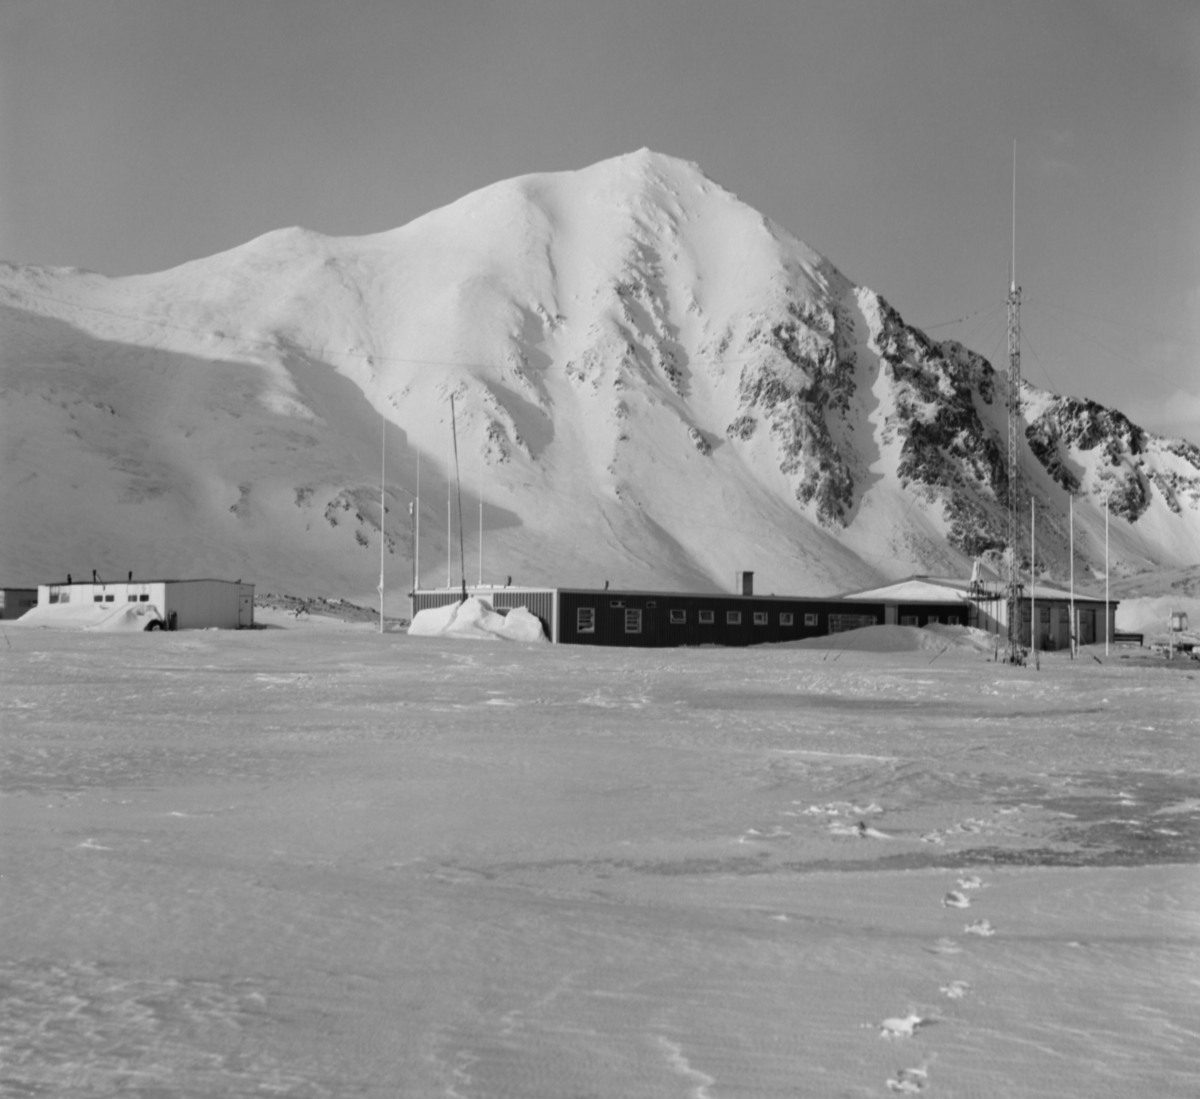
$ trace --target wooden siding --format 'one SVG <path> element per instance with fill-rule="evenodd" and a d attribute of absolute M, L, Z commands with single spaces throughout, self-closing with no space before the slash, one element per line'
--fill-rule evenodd
<path fill-rule="evenodd" d="M 883 604 L 766 596 L 707 595 L 676 593 L 640 593 L 615 591 L 559 590 L 559 640 L 564 643 L 607 646 L 660 647 L 711 645 L 740 646 L 787 641 L 826 635 L 831 632 L 831 616 L 851 615 L 883 624 Z M 579 632 L 579 609 L 593 610 L 594 631 Z M 712 623 L 700 622 L 700 611 L 712 612 Z M 791 625 L 784 625 L 780 615 L 792 614 Z M 683 622 L 671 622 L 672 610 L 683 617 Z M 729 621 L 730 613 L 741 615 L 739 623 Z M 815 616 L 815 623 L 806 623 L 805 615 Z M 756 622 L 755 615 L 766 615 L 765 622 Z"/>

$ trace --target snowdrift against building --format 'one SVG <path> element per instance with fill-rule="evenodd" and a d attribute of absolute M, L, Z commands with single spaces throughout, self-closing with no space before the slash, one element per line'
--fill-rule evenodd
<path fill-rule="evenodd" d="M 486 603 L 474 597 L 468 597 L 465 601 L 448 606 L 420 611 L 414 617 L 407 633 L 414 636 L 443 636 L 491 640 L 502 639 L 529 642 L 546 641 L 540 620 L 523 607 L 514 609 L 503 615 L 496 612 Z"/>
<path fill-rule="evenodd" d="M 13 623 L 23 626 L 57 629 L 90 630 L 114 632 L 139 632 L 162 626 L 163 617 L 158 609 L 150 604 L 121 604 L 116 606 L 101 604 L 79 604 L 69 603 L 34 607 Z"/>

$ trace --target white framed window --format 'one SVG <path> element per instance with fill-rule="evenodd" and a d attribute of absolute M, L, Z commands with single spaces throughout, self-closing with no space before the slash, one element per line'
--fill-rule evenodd
<path fill-rule="evenodd" d="M 905 615 L 900 617 L 900 624 L 903 626 L 918 626 L 918 617 L 914 615 Z"/>
<path fill-rule="evenodd" d="M 686 610 L 682 609 L 672 609 L 670 612 L 670 624 L 686 624 Z"/>
<path fill-rule="evenodd" d="M 947 617 L 947 624 L 952 625 L 960 625 L 960 617 L 956 615 L 952 615 Z"/>
<path fill-rule="evenodd" d="M 753 621 L 755 626 L 764 626 L 768 625 L 768 612 L 753 612 Z"/>
<path fill-rule="evenodd" d="M 726 620 L 727 624 L 732 625 L 741 625 L 741 611 L 727 611 Z"/>
<path fill-rule="evenodd" d="M 62 603 L 69 603 L 71 599 L 71 596 L 69 591 L 65 592 L 62 592 L 58 600 Z"/>
<path fill-rule="evenodd" d="M 927 624 L 939 624 L 939 616 L 935 615 L 931 615 L 927 617 Z"/>
<path fill-rule="evenodd" d="M 805 613 L 804 620 L 805 626 L 814 626 L 818 625 L 818 615 L 815 613 Z"/>
<path fill-rule="evenodd" d="M 642 613 L 641 609 L 629 608 L 625 610 L 625 634 L 640 634 L 642 631 Z"/>
<path fill-rule="evenodd" d="M 715 616 L 713 610 L 699 610 L 698 615 L 698 620 L 700 624 L 713 624 L 715 620 Z"/>
<path fill-rule="evenodd" d="M 780 615 L 780 626 L 792 626 L 794 620 L 793 613 L 789 612 L 782 612 Z"/>
<path fill-rule="evenodd" d="M 583 633 L 591 634 L 595 633 L 595 607 L 579 607 L 577 610 L 577 633 L 585 634 Z"/>

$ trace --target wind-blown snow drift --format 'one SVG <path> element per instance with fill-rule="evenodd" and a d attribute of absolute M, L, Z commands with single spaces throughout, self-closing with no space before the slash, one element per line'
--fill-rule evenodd
<path fill-rule="evenodd" d="M 408 630 L 409 634 L 415 636 L 443 636 L 487 640 L 501 639 L 530 642 L 547 640 L 539 619 L 524 607 L 516 608 L 502 615 L 494 611 L 489 605 L 474 597 L 469 597 L 462 602 L 442 607 L 423 610 L 416 614 Z"/>
<path fill-rule="evenodd" d="M 421 453 L 422 584 L 437 582 L 446 545 L 444 502 L 455 479 L 448 397 L 455 395 L 468 554 L 478 550 L 475 520 L 482 490 L 487 568 L 520 582 L 724 590 L 738 569 L 754 569 L 760 591 L 818 593 L 867 586 L 914 572 L 965 573 L 972 555 L 995 555 L 1004 540 L 1005 383 L 979 355 L 911 329 L 877 293 L 853 284 L 824 258 L 685 162 L 643 150 L 578 171 L 530 175 L 492 185 L 390 232 L 345 239 L 290 228 L 160 274 L 113 279 L 76 270 L 0 267 L 0 312 L 6 457 L 2 467 L 5 576 L 32 580 L 91 568 L 248 577 L 306 593 L 373 598 L 382 527 L 401 611 L 413 547 L 408 514 Z M 1039 558 L 1059 574 L 1066 570 L 1066 492 L 1076 493 L 1078 565 L 1103 563 L 1103 492 L 1114 500 L 1113 553 L 1122 571 L 1193 562 L 1200 537 L 1200 449 L 1146 434 L 1115 412 L 1026 388 L 1029 486 L 1039 503 Z M 379 432 L 387 422 L 388 515 L 379 513 Z"/>

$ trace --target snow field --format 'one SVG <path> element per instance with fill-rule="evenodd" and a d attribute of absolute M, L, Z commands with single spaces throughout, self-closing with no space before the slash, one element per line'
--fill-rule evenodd
<path fill-rule="evenodd" d="M 9 1087 L 61 1095 L 162 1094 L 557 1096 L 888 1095 L 1120 1096 L 1193 1094 L 1200 1082 L 1195 996 L 1200 789 L 1194 766 L 1194 680 L 1187 672 L 1047 658 L 1041 670 L 1009 668 L 963 648 L 884 653 L 790 649 L 641 651 L 510 645 L 304 628 L 219 634 L 103 635 L 10 630 L 0 656 L 4 822 L 0 1053 Z"/>

